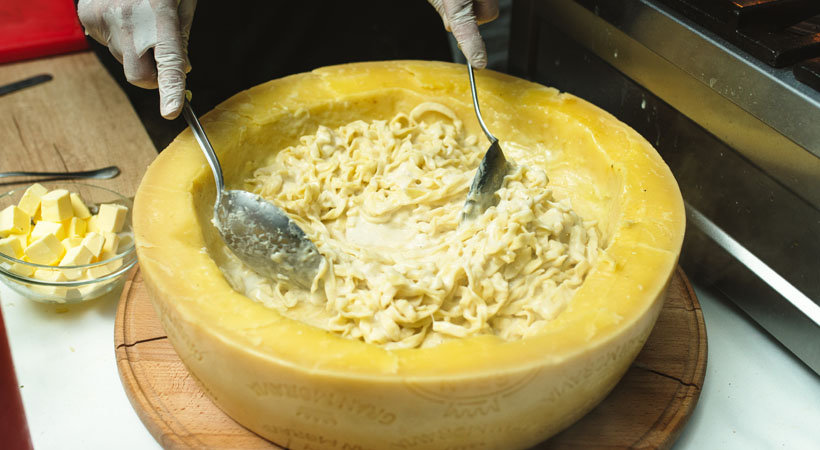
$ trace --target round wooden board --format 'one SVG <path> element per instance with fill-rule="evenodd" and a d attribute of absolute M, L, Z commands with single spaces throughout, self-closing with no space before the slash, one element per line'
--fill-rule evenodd
<path fill-rule="evenodd" d="M 705 374 L 707 349 L 705 327 L 700 306 L 682 270 L 678 267 L 669 288 L 666 300 L 655 327 L 643 349 L 620 382 L 602 403 L 571 427 L 538 446 L 539 449 L 570 448 L 668 448 L 674 442 L 691 414 L 699 397 Z M 260 437 L 236 423 L 211 402 L 179 358 L 166 336 L 155 313 L 139 270 L 135 270 L 126 284 L 118 308 L 115 326 L 115 344 L 118 368 L 124 388 L 138 415 L 151 433 L 164 448 L 187 448 L 278 449 L 282 448 Z"/>

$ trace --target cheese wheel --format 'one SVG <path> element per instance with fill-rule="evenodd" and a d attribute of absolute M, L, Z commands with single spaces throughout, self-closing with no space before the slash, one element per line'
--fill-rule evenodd
<path fill-rule="evenodd" d="M 218 269 L 220 241 L 210 221 L 215 193 L 210 170 L 190 131 L 185 131 L 157 157 L 144 176 L 136 196 L 133 217 L 136 245 L 143 275 L 163 325 L 177 352 L 214 402 L 245 427 L 287 448 L 364 448 L 381 449 L 450 448 L 528 448 L 568 426 L 600 402 L 622 376 L 647 339 L 659 311 L 681 247 L 685 223 L 682 198 L 670 170 L 646 140 L 606 112 L 572 95 L 488 70 L 476 73 L 484 118 L 505 149 L 546 170 L 555 193 L 568 199 L 583 218 L 597 221 L 603 247 L 600 258 L 562 312 L 535 335 L 512 342 L 488 334 L 451 340 L 430 348 L 389 350 L 379 345 L 343 338 L 285 317 L 233 290 Z M 482 136 L 474 116 L 465 66 L 445 63 L 398 61 L 334 66 L 265 83 L 235 95 L 202 118 L 230 186 L 239 187 L 279 149 L 298 143 L 301 136 L 315 132 L 320 125 L 333 128 L 357 120 L 383 120 L 428 101 L 440 103 L 453 110 L 471 134 Z"/>

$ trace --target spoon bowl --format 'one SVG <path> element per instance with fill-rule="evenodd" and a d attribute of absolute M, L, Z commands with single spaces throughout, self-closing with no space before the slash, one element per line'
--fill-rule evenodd
<path fill-rule="evenodd" d="M 260 275 L 283 282 L 299 288 L 310 289 L 313 280 L 317 274 L 323 260 L 314 243 L 310 240 L 296 223 L 291 220 L 283 210 L 258 195 L 242 190 L 226 190 L 220 163 L 197 117 L 186 98 L 182 112 L 203 152 L 213 172 L 217 192 L 214 208 L 214 224 L 226 245 L 239 259 Z"/>
<path fill-rule="evenodd" d="M 468 60 L 467 64 L 474 110 L 480 126 L 491 144 L 481 161 L 473 180 L 460 216 L 460 222 L 477 218 L 488 208 L 497 204 L 498 200 L 494 193 L 503 185 L 503 180 L 509 170 L 510 165 L 504 155 L 497 138 L 487 128 L 482 118 L 479 106 L 473 69 Z"/>

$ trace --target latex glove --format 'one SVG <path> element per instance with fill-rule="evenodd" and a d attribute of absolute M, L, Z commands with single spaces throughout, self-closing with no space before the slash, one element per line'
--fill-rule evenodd
<path fill-rule="evenodd" d="M 478 25 L 494 20 L 498 15 L 498 0 L 427 0 L 434 7 L 442 18 L 446 29 L 452 32 L 467 60 L 476 68 L 485 68 L 487 64 L 487 54 L 484 42 L 479 33 Z"/>
<path fill-rule="evenodd" d="M 78 15 L 88 35 L 109 48 L 110 52 L 122 63 L 126 78 L 131 84 L 148 89 L 159 88 L 161 115 L 168 119 L 176 118 L 181 111 L 184 97 L 186 73 L 190 71 L 187 48 L 189 34 L 197 0 L 79 0 Z"/>

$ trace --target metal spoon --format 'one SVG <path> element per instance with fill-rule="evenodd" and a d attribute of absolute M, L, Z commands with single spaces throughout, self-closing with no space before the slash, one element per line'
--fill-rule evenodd
<path fill-rule="evenodd" d="M 480 164 L 474 177 L 464 205 L 461 212 L 460 221 L 471 220 L 479 216 L 491 206 L 497 204 L 497 199 L 494 194 L 503 185 L 503 180 L 509 169 L 509 165 L 502 151 L 497 138 L 490 133 L 485 124 L 481 115 L 477 95 L 473 69 L 468 60 L 467 63 L 473 103 L 478 122 L 491 144 Z"/>
<path fill-rule="evenodd" d="M 121 171 L 115 166 L 106 167 L 94 170 L 86 171 L 58 172 L 46 172 L 18 171 L 4 172 L 0 173 L 0 178 L 13 177 L 43 177 L 51 179 L 57 177 L 60 179 L 108 179 L 116 177 Z"/>
<path fill-rule="evenodd" d="M 318 271 L 323 259 L 313 242 L 308 239 L 305 234 L 281 209 L 257 195 L 243 190 L 225 190 L 224 180 L 220 163 L 211 145 L 189 103 L 185 100 L 182 112 L 212 169 L 216 185 L 216 198 L 214 206 L 214 224 L 228 247 L 241 260 L 262 276 L 287 282 L 298 287 L 309 289 Z"/>

